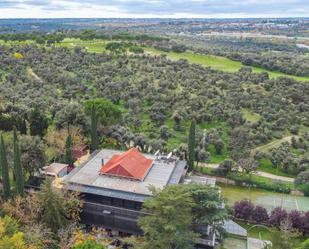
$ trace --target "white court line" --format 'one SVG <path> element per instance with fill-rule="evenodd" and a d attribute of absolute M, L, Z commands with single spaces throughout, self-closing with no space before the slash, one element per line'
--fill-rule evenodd
<path fill-rule="evenodd" d="M 298 202 L 295 198 L 294 200 L 297 208 L 298 211 L 299 209 Z"/>

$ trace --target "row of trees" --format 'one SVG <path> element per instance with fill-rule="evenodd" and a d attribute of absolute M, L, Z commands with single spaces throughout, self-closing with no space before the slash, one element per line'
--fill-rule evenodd
<path fill-rule="evenodd" d="M 19 145 L 17 137 L 17 132 L 14 128 L 13 135 L 13 176 L 15 180 L 15 193 L 18 195 L 23 195 L 24 191 L 24 176 L 21 161 L 21 154 Z M 3 195 L 4 199 L 8 199 L 12 196 L 11 189 L 10 177 L 9 172 L 9 168 L 7 158 L 7 151 L 5 143 L 2 135 L 1 134 L 0 141 L 0 166 L 2 174 Z"/>
<path fill-rule="evenodd" d="M 249 200 L 245 199 L 235 203 L 233 207 L 233 213 L 234 217 L 248 221 L 252 221 L 261 224 L 265 224 L 277 227 L 278 229 L 284 222 L 289 221 L 291 228 L 299 231 L 305 236 L 309 235 L 309 212 L 301 212 L 297 210 L 293 210 L 288 212 L 281 207 L 276 207 L 269 213 L 263 206 L 257 205 L 256 206 Z"/>

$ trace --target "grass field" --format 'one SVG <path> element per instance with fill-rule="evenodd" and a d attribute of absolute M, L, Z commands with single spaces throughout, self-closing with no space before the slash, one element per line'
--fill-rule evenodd
<path fill-rule="evenodd" d="M 251 123 L 255 123 L 259 121 L 261 118 L 262 117 L 258 114 L 253 112 L 249 109 L 242 109 L 242 111 L 243 115 L 246 120 L 247 121 Z"/>
<path fill-rule="evenodd" d="M 185 52 L 181 53 L 169 52 L 168 53 L 157 50 L 153 48 L 147 48 L 144 50 L 151 54 L 157 54 L 155 55 L 166 54 L 169 59 L 174 60 L 184 59 L 189 60 L 187 61 L 191 63 L 202 64 L 200 65 L 211 67 L 215 69 L 224 71 L 229 72 L 237 72 L 240 68 L 244 66 L 241 62 L 231 60 L 227 58 L 213 55 L 208 55 L 196 54 L 192 52 Z M 309 83 L 309 77 L 302 77 L 290 75 L 284 73 L 271 71 L 269 70 L 257 67 L 250 67 L 254 70 L 252 71 L 258 73 L 267 72 L 271 78 L 282 77 L 280 76 L 291 77 L 301 82 L 308 81 Z"/>
<path fill-rule="evenodd" d="M 219 56 L 209 55 L 196 54 L 192 52 L 185 52 L 181 53 L 169 52 L 168 53 L 152 48 L 148 47 L 143 49 L 150 54 L 160 55 L 161 54 L 166 54 L 169 59 L 174 60 L 185 59 L 189 62 L 198 64 L 216 69 L 228 72 L 236 72 L 244 66 L 241 62 L 232 60 L 224 57 Z M 84 47 L 90 52 L 101 53 L 105 51 L 105 47 L 109 40 L 102 40 L 100 39 L 83 41 L 83 40 L 72 38 L 66 38 L 61 42 L 55 45 L 60 46 L 71 48 L 73 48 L 77 46 Z M 280 76 L 291 77 L 301 82 L 308 81 L 309 83 L 309 77 L 304 77 L 289 75 L 284 73 L 272 71 L 263 68 L 255 67 L 251 67 L 255 73 L 267 72 L 271 78 L 282 77 Z M 25 44 L 34 43 L 34 41 L 12 42 L 10 41 L 5 44 L 12 44 L 10 45 L 19 44 Z M 4 44 L 5 42 L 0 40 L 0 44 Z"/>
<path fill-rule="evenodd" d="M 69 38 L 65 38 L 61 43 L 57 44 L 57 46 L 61 46 L 69 48 L 80 47 L 84 47 L 86 48 L 88 52 L 99 53 L 101 53 L 105 51 L 105 47 L 108 42 L 107 40 L 93 40 L 85 41 L 78 39 Z"/>
<path fill-rule="evenodd" d="M 250 237 L 264 240 L 273 241 L 273 239 L 276 235 L 277 237 L 277 231 L 275 228 L 269 227 L 267 228 L 259 226 L 254 226 L 254 224 L 247 223 L 245 222 L 241 222 L 237 221 L 238 224 L 244 228 L 246 228 L 248 231 L 248 237 Z M 303 242 L 306 238 L 302 236 L 295 238 L 293 238 L 294 243 L 297 245 L 298 245 Z M 274 243 L 272 249 L 282 249 L 282 248 L 275 244 Z"/>
<path fill-rule="evenodd" d="M 288 173 L 286 173 L 281 170 L 274 167 L 271 161 L 267 158 L 263 158 L 259 160 L 260 166 L 259 164 L 258 170 L 261 171 L 272 174 L 280 176 L 289 177 L 294 177 L 296 176 Z"/>

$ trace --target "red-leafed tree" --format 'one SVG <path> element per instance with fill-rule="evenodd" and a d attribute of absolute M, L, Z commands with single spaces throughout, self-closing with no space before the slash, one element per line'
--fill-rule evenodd
<path fill-rule="evenodd" d="M 302 230 L 304 234 L 305 235 L 309 235 L 309 211 L 308 211 L 304 213 L 303 220 L 303 225 Z"/>
<path fill-rule="evenodd" d="M 263 207 L 259 205 L 258 205 L 254 208 L 251 219 L 259 223 L 264 223 L 268 222 L 269 218 L 269 216 L 267 212 L 266 208 Z"/>
<path fill-rule="evenodd" d="M 274 226 L 279 227 L 280 227 L 281 223 L 285 221 L 287 218 L 287 214 L 286 210 L 285 210 L 280 207 L 274 208 L 271 212 L 269 219 L 269 223 Z"/>
<path fill-rule="evenodd" d="M 245 199 L 235 203 L 233 207 L 234 215 L 237 218 L 248 220 L 250 220 L 254 209 L 254 206 L 250 200 Z"/>
<path fill-rule="evenodd" d="M 300 230 L 303 226 L 304 221 L 302 212 L 301 212 L 297 210 L 294 210 L 292 211 L 288 214 L 288 218 L 290 221 L 293 228 Z"/>

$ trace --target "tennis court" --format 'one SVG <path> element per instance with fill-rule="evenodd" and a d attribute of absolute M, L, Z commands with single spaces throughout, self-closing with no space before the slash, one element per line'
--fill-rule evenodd
<path fill-rule="evenodd" d="M 281 207 L 286 210 L 299 210 L 299 206 L 298 202 L 296 198 L 283 196 L 279 197 L 271 196 L 262 196 L 264 197 L 259 197 L 255 200 L 254 201 L 255 204 L 258 204 L 265 207 L 266 209 L 271 210 L 277 207 Z"/>
<path fill-rule="evenodd" d="M 220 185 L 222 191 L 222 195 L 226 198 L 229 205 L 233 205 L 237 201 L 244 199 L 250 199 L 254 204 L 263 206 L 269 210 L 269 211 L 276 207 L 281 207 L 287 210 L 309 211 L 309 197 L 300 196 L 296 196 L 278 193 L 254 189 L 245 188 L 241 187 L 233 186 Z"/>

